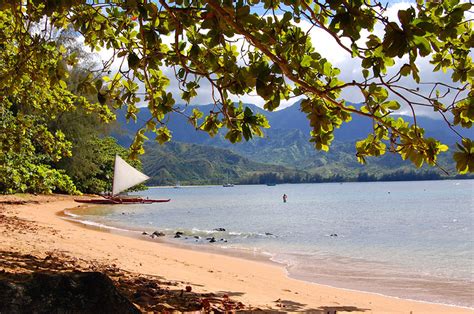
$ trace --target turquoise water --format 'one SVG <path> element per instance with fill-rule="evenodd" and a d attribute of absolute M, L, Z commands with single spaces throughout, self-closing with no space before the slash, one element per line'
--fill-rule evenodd
<path fill-rule="evenodd" d="M 171 241 L 192 245 L 195 249 L 218 248 L 224 250 L 237 250 L 265 255 L 286 267 L 290 276 L 300 279 L 344 288 L 374 292 L 392 296 L 449 304 L 474 307 L 474 180 L 440 181 L 308 184 L 265 186 L 238 186 L 225 188 L 220 186 L 169 188 L 153 188 L 138 194 L 152 198 L 171 198 L 172 202 L 146 205 L 118 205 L 79 212 L 83 220 L 137 230 L 165 232 Z M 182 238 L 174 239 L 173 234 L 178 231 L 185 233 Z M 288 194 L 287 204 L 282 201 L 282 194 Z M 209 243 L 208 237 L 215 237 L 216 243 Z M 227 231 L 214 231 L 222 227 Z"/>

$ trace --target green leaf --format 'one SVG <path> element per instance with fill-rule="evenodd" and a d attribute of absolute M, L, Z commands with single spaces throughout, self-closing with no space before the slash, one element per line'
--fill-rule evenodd
<path fill-rule="evenodd" d="M 58 81 L 60 86 L 62 87 L 60 88 L 67 89 L 67 85 L 66 82 L 62 81 L 64 80 L 60 80 Z"/>
<path fill-rule="evenodd" d="M 104 105 L 106 103 L 107 99 L 107 94 L 105 92 L 101 91 L 99 91 L 97 95 L 98 100 L 101 105 Z"/>
<path fill-rule="evenodd" d="M 158 143 L 163 144 L 171 140 L 171 133 L 169 129 L 165 126 L 161 126 L 163 127 L 158 128 L 155 132 L 157 135 L 155 139 Z"/>
<path fill-rule="evenodd" d="M 464 174 L 470 172 L 474 172 L 474 143 L 469 139 L 465 137 L 462 141 L 462 145 L 457 144 L 459 151 L 457 151 L 453 154 L 453 158 L 456 162 L 456 169 L 460 174 Z"/>
<path fill-rule="evenodd" d="M 366 69 L 364 69 L 362 70 L 363 76 L 366 80 L 367 79 L 369 75 L 369 71 Z"/>
<path fill-rule="evenodd" d="M 414 41 L 418 48 L 418 50 L 421 56 L 426 56 L 430 54 L 431 52 L 431 47 L 429 42 L 426 38 L 418 36 L 415 36 Z"/>
<path fill-rule="evenodd" d="M 400 72 L 400 74 L 403 76 L 408 76 L 410 74 L 411 70 L 411 66 L 409 64 L 405 64 L 401 67 Z"/>
<path fill-rule="evenodd" d="M 139 57 L 133 52 L 131 52 L 128 56 L 127 60 L 128 62 L 129 67 L 132 69 L 137 69 L 140 61 Z"/>
<path fill-rule="evenodd" d="M 383 103 L 382 102 L 382 107 L 392 110 L 396 110 L 400 109 L 400 105 L 397 101 L 391 100 L 392 101 L 387 101 Z"/>
<path fill-rule="evenodd" d="M 310 67 L 311 65 L 312 60 L 314 60 L 310 57 L 311 56 L 305 55 L 302 60 L 300 64 L 301 64 L 302 67 Z"/>

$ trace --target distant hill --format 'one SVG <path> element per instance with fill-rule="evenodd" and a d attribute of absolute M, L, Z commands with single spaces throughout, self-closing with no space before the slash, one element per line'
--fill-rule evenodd
<path fill-rule="evenodd" d="M 351 156 L 344 156 L 344 152 L 340 152 L 341 159 L 327 162 L 320 160 L 320 165 L 311 169 L 303 170 L 292 169 L 282 166 L 266 164 L 252 161 L 226 149 L 203 145 L 184 143 L 174 141 L 164 145 L 152 144 L 147 145 L 146 149 L 147 153 L 142 157 L 144 172 L 152 177 L 146 184 L 151 185 L 174 185 L 178 183 L 186 185 L 191 184 L 222 184 L 226 183 L 245 184 L 292 183 L 359 181 L 440 179 L 441 175 L 432 169 L 427 169 L 414 171 L 410 166 L 400 167 L 390 167 L 390 160 L 385 161 L 385 167 L 381 167 L 375 164 L 367 167 L 355 163 Z M 389 156 L 384 158 L 393 158 Z"/>
<path fill-rule="evenodd" d="M 309 122 L 304 113 L 299 110 L 299 102 L 282 110 L 271 112 L 262 109 L 252 104 L 244 104 L 255 112 L 264 114 L 272 127 L 264 132 L 270 137 L 273 130 L 299 130 L 308 140 L 310 129 Z M 168 126 L 173 133 L 173 139 L 178 141 L 192 143 L 211 145 L 220 147 L 224 144 L 220 143 L 226 130 L 222 130 L 216 138 L 212 138 L 206 133 L 202 131 L 196 131 L 183 115 L 175 114 L 170 114 L 167 121 Z M 343 124 L 340 128 L 335 130 L 335 140 L 343 142 L 353 142 L 365 138 L 367 134 L 371 132 L 371 125 L 366 118 L 357 115 L 353 115 L 353 119 L 348 123 Z M 458 139 L 457 135 L 448 129 L 444 121 L 434 119 L 418 115 L 417 120 L 418 125 L 424 127 L 426 131 L 426 136 L 434 137 L 449 145 L 454 144 Z M 142 108 L 138 115 L 138 123 L 126 123 L 124 116 L 124 112 L 119 112 L 117 118 L 118 123 L 126 130 L 126 134 L 118 137 L 123 145 L 130 145 L 132 134 L 136 132 L 151 116 L 147 108 Z M 195 107 L 207 114 L 214 109 L 214 105 L 186 106 L 182 105 L 182 112 L 189 115 Z M 470 138 L 474 137 L 474 130 L 456 129 L 463 135 Z M 406 121 L 413 122 L 413 118 L 406 116 L 402 116 Z"/>
<path fill-rule="evenodd" d="M 299 102 L 282 110 L 270 113 L 267 116 L 272 127 L 276 129 L 297 129 L 303 132 L 303 134 L 309 134 L 310 130 L 309 122 L 304 113 L 300 111 Z M 335 130 L 335 139 L 342 142 L 354 142 L 364 138 L 372 131 L 370 121 L 365 117 L 353 114 L 351 122 L 342 124 L 341 128 Z M 457 135 L 449 129 L 444 121 L 431 118 L 424 116 L 417 116 L 417 124 L 425 129 L 427 137 L 432 137 L 436 138 L 442 142 L 452 146 L 458 139 Z M 474 130 L 469 130 L 457 128 L 457 131 L 464 135 L 472 138 L 474 135 Z M 398 115 L 406 121 L 413 123 L 413 118 L 409 116 Z"/>
<path fill-rule="evenodd" d="M 146 184 L 153 185 L 173 185 L 179 182 L 182 184 L 212 184 L 235 183 L 250 183 L 253 176 L 274 173 L 291 176 L 298 172 L 281 166 L 271 165 L 255 162 L 225 149 L 186 143 L 172 142 L 163 145 L 149 145 L 145 148 L 147 152 L 142 159 L 144 172 L 152 178 Z M 253 182 L 256 183 L 267 183 L 265 182 Z"/>
<path fill-rule="evenodd" d="M 256 138 L 250 141 L 233 144 L 224 139 L 225 129 L 212 139 L 206 132 L 195 130 L 183 115 L 174 114 L 169 117 L 167 124 L 173 135 L 172 143 L 161 147 L 151 140 L 143 158 L 145 169 L 157 176 L 150 183 L 157 184 L 175 184 L 174 181 L 201 183 L 219 183 L 229 174 L 236 180 L 246 181 L 252 172 L 259 174 L 277 171 L 288 174 L 289 171 L 305 173 L 310 176 L 317 175 L 327 179 L 341 176 L 350 180 L 356 180 L 361 173 L 380 178 L 384 175 L 396 172 L 416 171 L 409 161 L 402 161 L 398 155 L 388 154 L 380 158 L 369 158 L 366 166 L 358 164 L 355 155 L 355 142 L 366 137 L 370 130 L 370 125 L 364 117 L 354 116 L 353 120 L 335 131 L 335 140 L 328 153 L 315 150 L 309 140 L 310 127 L 306 115 L 299 110 L 299 103 L 276 112 L 269 112 L 251 104 L 245 104 L 254 111 L 265 114 L 272 128 L 265 130 L 265 138 Z M 416 118 L 418 124 L 425 128 L 427 136 L 433 136 L 450 145 L 457 140 L 456 135 L 448 130 L 444 122 L 420 116 Z M 123 112 L 118 114 L 118 122 L 123 131 L 114 135 L 122 145 L 129 146 L 136 131 L 150 116 L 148 110 L 143 108 L 138 115 L 137 123 L 126 123 Z M 450 158 L 452 151 L 440 157 L 440 164 L 454 173 L 454 167 Z M 214 108 L 211 104 L 196 107 L 206 114 Z M 195 106 L 183 106 L 183 113 L 190 113 Z M 464 134 L 472 139 L 474 130 L 469 130 L 470 134 Z M 198 146 L 187 146 L 182 143 L 200 145 Z M 276 170 L 275 165 L 283 167 Z M 403 117 L 410 122 L 410 117 Z M 427 168 L 419 173 L 426 173 Z M 153 140 L 153 133 L 149 136 Z"/>

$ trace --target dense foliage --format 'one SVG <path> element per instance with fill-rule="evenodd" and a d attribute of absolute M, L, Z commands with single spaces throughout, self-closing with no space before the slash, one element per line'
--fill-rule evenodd
<path fill-rule="evenodd" d="M 62 112 L 70 110 L 80 99 L 58 84 L 59 79 L 56 73 L 60 70 L 62 62 L 62 55 L 54 42 L 47 42 L 39 43 L 9 11 L 0 11 L 0 40 L 1 44 L 0 55 L 0 115 L 1 119 L 0 130 L 0 190 L 7 192 L 42 192 L 61 191 L 72 193 L 76 191 L 70 179 L 63 172 L 51 168 L 50 163 L 70 154 L 71 143 L 65 139 L 64 133 L 60 130 L 54 131 L 47 127 L 47 122 Z"/>
<path fill-rule="evenodd" d="M 292 183 L 322 183 L 345 182 L 362 182 L 385 181 L 408 181 L 431 180 L 439 180 L 445 178 L 435 171 L 398 170 L 390 173 L 383 173 L 380 175 L 370 175 L 362 171 L 358 176 L 351 176 L 344 173 L 344 172 L 328 176 L 324 176 L 319 174 L 312 174 L 305 172 L 300 172 L 292 174 L 272 173 L 255 174 L 248 178 L 244 178 L 238 181 L 240 184 L 269 184 Z"/>
<path fill-rule="evenodd" d="M 215 135 L 221 127 L 226 129 L 226 138 L 233 143 L 263 134 L 262 128 L 269 126 L 264 116 L 233 102 L 231 96 L 240 96 L 255 92 L 265 100 L 265 108 L 273 110 L 279 107 L 282 99 L 303 96 L 301 110 L 306 113 L 311 129 L 311 140 L 317 149 L 327 150 L 334 138 L 334 130 L 350 120 L 354 114 L 364 116 L 372 127 L 370 134 L 356 144 L 358 161 L 364 163 L 367 156 L 381 156 L 388 152 L 395 153 L 419 166 L 425 163 L 436 166 L 438 153 L 449 149 L 435 138 L 425 138 L 423 127 L 417 123 L 416 108 L 420 106 L 431 108 L 446 121 L 446 128 L 456 125 L 470 129 L 474 118 L 473 64 L 469 54 L 474 44 L 472 26 L 466 15 L 473 5 L 456 0 L 436 1 L 418 1 L 413 7 L 399 11 L 395 19 L 389 18 L 382 3 L 359 0 L 350 1 L 208 0 L 162 0 L 84 1 L 5 0 L 0 2 L 0 97 L 2 124 L 1 171 L 6 177 L 6 184 L 18 184 L 11 175 L 21 163 L 19 190 L 23 190 L 26 172 L 40 178 L 45 172 L 58 183 L 44 190 L 54 190 L 53 186 L 69 186 L 62 172 L 49 169 L 48 165 L 70 154 L 71 144 L 62 131 L 49 129 L 47 120 L 80 108 L 97 114 L 105 121 L 112 120 L 111 109 L 126 106 L 128 118 L 135 119 L 139 102 L 145 101 L 153 115 L 138 132 L 131 147 L 132 158 L 142 153 L 146 130 L 155 131 L 157 142 L 164 143 L 172 137 L 166 125 L 171 114 L 182 114 L 174 96 L 167 89 L 170 80 L 163 72 L 172 69 L 181 90 L 181 98 L 188 103 L 196 96 L 204 80 L 211 86 L 215 109 L 206 116 L 197 109 L 188 117 L 194 127 Z M 69 73 L 78 62 L 77 56 L 55 42 L 54 31 L 69 28 L 82 35 L 86 46 L 97 50 L 107 48 L 113 51 L 111 60 L 98 72 L 92 72 L 81 80 L 78 90 L 94 96 L 92 100 L 70 90 L 68 81 Z M 355 59 L 359 60 L 364 78 L 360 81 L 342 82 L 339 71 L 317 51 L 325 47 L 314 47 L 308 31 L 303 28 L 302 22 L 326 32 Z M 474 172 L 474 146 L 471 139 L 459 136 L 458 149 L 454 156 L 458 172 Z M 417 63 L 422 58 L 429 58 L 435 71 L 449 71 L 450 82 L 422 82 Z M 356 108 L 342 99 L 342 92 L 348 89 L 362 94 L 365 100 L 363 107 Z M 392 117 L 402 105 L 412 110 L 414 122 L 410 123 Z M 101 71 L 109 70 L 118 63 L 118 70 L 104 76 Z M 25 155 L 24 163 L 17 161 L 21 154 Z M 42 167 L 28 167 L 28 163 Z"/>
<path fill-rule="evenodd" d="M 83 139 L 79 149 L 73 149 L 73 153 L 71 157 L 65 159 L 58 166 L 64 169 L 71 178 L 80 191 L 86 193 L 98 193 L 112 190 L 112 181 L 114 170 L 114 163 L 115 155 L 119 155 L 130 164 L 137 169 L 141 169 L 141 162 L 138 160 L 130 160 L 128 156 L 128 150 L 117 144 L 115 139 L 111 137 L 100 138 L 94 136 Z M 142 185 L 137 187 L 139 189 L 143 187 Z"/>
<path fill-rule="evenodd" d="M 96 94 L 91 95 L 90 90 L 93 71 L 87 68 L 83 52 L 74 45 L 75 38 L 70 36 L 67 31 L 50 33 L 40 32 L 38 23 L 25 24 L 9 11 L 0 11 L 0 36 L 1 40 L 0 61 L 0 191 L 4 193 L 27 192 L 43 193 L 60 192 L 74 194 L 81 192 L 103 192 L 110 185 L 113 169 L 113 159 L 116 153 L 125 156 L 128 152 L 110 139 L 100 139 L 96 138 L 104 131 L 103 122 L 109 122 L 114 117 L 108 107 L 99 104 Z M 99 167 L 94 164 L 99 161 L 105 164 Z"/>

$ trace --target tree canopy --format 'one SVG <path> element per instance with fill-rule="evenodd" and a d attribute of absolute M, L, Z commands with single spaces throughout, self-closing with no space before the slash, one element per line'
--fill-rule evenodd
<path fill-rule="evenodd" d="M 78 191 L 99 193 L 108 189 L 111 184 L 113 169 L 113 159 L 115 154 L 128 155 L 127 151 L 110 139 L 97 139 L 104 129 L 102 122 L 108 122 L 115 117 L 107 106 L 101 107 L 97 100 L 97 92 L 84 84 L 93 79 L 92 65 L 87 62 L 87 56 L 75 42 L 77 36 L 64 29 L 52 29 L 47 33 L 38 32 L 38 25 L 32 22 L 24 25 L 18 23 L 9 11 L 0 11 L 0 36 L 1 40 L 0 61 L 0 191 L 4 193 L 27 192 L 49 193 L 54 192 L 63 192 L 77 195 Z M 80 65 L 72 66 L 80 60 Z M 99 161 L 100 165 L 94 164 Z"/>
<path fill-rule="evenodd" d="M 179 103 L 192 101 L 207 84 L 211 87 L 214 110 L 205 114 L 196 109 L 188 118 L 192 125 L 213 135 L 223 128 L 229 141 L 235 142 L 263 135 L 263 128 L 269 127 L 265 117 L 234 101 L 235 97 L 255 93 L 263 99 L 267 110 L 277 110 L 283 100 L 301 97 L 301 111 L 306 112 L 311 129 L 311 139 L 316 149 L 328 150 L 333 138 L 333 130 L 350 121 L 353 114 L 364 115 L 374 131 L 356 145 L 357 157 L 362 164 L 367 156 L 379 156 L 389 152 L 399 154 L 419 167 L 424 163 L 436 166 L 438 154 L 449 149 L 435 138 L 425 138 L 423 127 L 416 122 L 417 108 L 429 108 L 439 114 L 447 129 L 460 135 L 454 157 L 459 173 L 474 172 L 474 145 L 471 139 L 462 136 L 458 128 L 470 128 L 474 119 L 473 65 L 470 53 L 474 43 L 472 23 L 468 16 L 473 5 L 456 0 L 436 1 L 418 1 L 409 8 L 399 11 L 396 18 L 387 17 L 385 6 L 378 1 L 348 0 L 327 1 L 297 0 L 164 0 L 82 1 L 6 0 L 0 4 L 0 101 L 4 118 L 14 112 L 15 119 L 21 122 L 32 110 L 50 116 L 79 106 L 100 115 L 104 120 L 112 119 L 111 110 L 126 106 L 128 119 L 136 119 L 139 104 L 146 103 L 153 117 L 143 124 L 130 148 L 132 157 L 142 154 L 146 131 L 156 132 L 156 141 L 163 143 L 170 140 L 172 135 L 165 125 L 172 114 L 183 114 Z M 80 61 L 54 42 L 53 30 L 70 28 L 93 50 L 110 49 L 111 59 L 103 63 L 101 72 L 92 72 L 80 81 L 80 88 L 96 96 L 89 100 L 68 90 L 69 71 Z M 344 82 L 341 78 L 341 71 L 320 54 L 325 45 L 315 45 L 310 38 L 310 29 L 317 29 L 330 35 L 338 45 L 360 63 L 363 78 Z M 37 122 L 23 123 L 10 131 L 17 135 L 30 132 L 32 139 L 41 137 L 42 150 L 51 158 L 69 154 L 68 143 L 61 132 L 52 133 Z M 423 82 L 417 62 L 427 58 L 433 66 L 433 71 L 448 72 L 449 81 Z M 361 93 L 364 100 L 362 106 L 355 106 L 344 99 L 345 90 Z M 392 117 L 401 107 L 409 108 L 414 118 L 413 124 Z M 165 74 L 171 72 L 181 91 L 180 96 L 169 92 L 170 77 Z M 5 137 L 2 150 L 7 151 L 14 146 L 12 135 Z"/>

